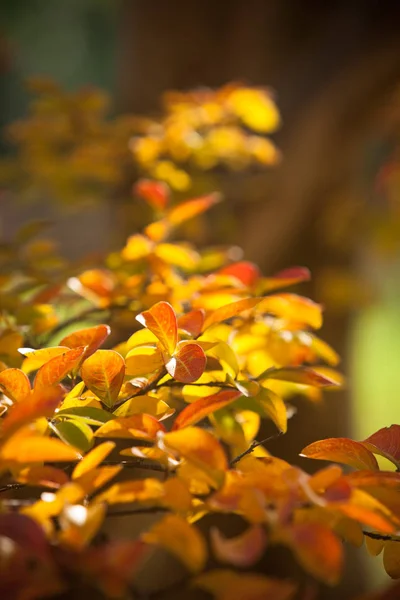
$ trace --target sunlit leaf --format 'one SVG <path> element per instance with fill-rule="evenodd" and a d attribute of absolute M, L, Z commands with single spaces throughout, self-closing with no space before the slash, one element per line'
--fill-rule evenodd
<path fill-rule="evenodd" d="M 214 555 L 220 562 L 231 564 L 238 567 L 247 567 L 252 565 L 260 559 L 264 551 L 267 542 L 267 538 L 264 529 L 256 524 L 247 529 L 244 533 L 237 537 L 231 538 L 227 538 L 220 533 L 218 529 L 212 528 L 210 534 L 211 543 Z"/>
<path fill-rule="evenodd" d="M 110 334 L 111 331 L 108 325 L 101 324 L 99 325 L 84 329 L 79 330 L 72 333 L 63 338 L 60 342 L 60 346 L 66 346 L 70 348 L 76 348 L 84 346 L 87 348 L 84 353 L 84 357 L 87 358 L 95 352 L 103 343 Z"/>
<path fill-rule="evenodd" d="M 154 417 L 159 420 L 165 419 L 175 413 L 175 409 L 171 408 L 164 401 L 152 396 L 146 395 L 139 395 L 123 403 L 115 410 L 113 414 L 118 417 L 126 417 L 140 413 L 145 413 Z"/>
<path fill-rule="evenodd" d="M 150 310 L 144 312 L 137 316 L 137 320 L 151 331 L 158 339 L 163 347 L 169 354 L 173 354 L 177 344 L 177 321 L 175 313 L 173 309 L 169 303 L 162 301 L 152 306 Z"/>
<path fill-rule="evenodd" d="M 113 419 L 113 415 L 109 412 L 96 406 L 92 406 L 90 403 L 85 405 L 85 401 L 81 399 L 80 405 L 76 406 L 71 405 L 67 408 L 63 408 L 65 405 L 65 400 L 62 404 L 61 407 L 54 416 L 55 419 L 72 418 L 77 418 L 91 425 L 99 426 Z"/>
<path fill-rule="evenodd" d="M 392 426 L 383 428 L 374 433 L 361 443 L 368 449 L 375 454 L 383 456 L 395 464 L 398 469 L 400 468 L 400 425 L 390 425 Z"/>
<path fill-rule="evenodd" d="M 175 420 L 173 430 L 181 429 L 194 424 L 200 421 L 210 414 L 228 405 L 241 396 L 241 392 L 234 390 L 222 390 L 215 394 L 202 398 L 184 408 L 184 409 Z"/>
<path fill-rule="evenodd" d="M 77 478 L 100 465 L 102 461 L 106 458 L 115 447 L 115 442 L 107 441 L 102 443 L 97 446 L 92 450 L 78 463 L 74 469 L 72 476 L 73 480 Z"/>
<path fill-rule="evenodd" d="M 9 435 L 14 431 L 22 426 L 42 417 L 51 417 L 61 401 L 63 394 L 63 390 L 59 387 L 54 386 L 47 388 L 35 388 L 24 401 L 14 405 L 8 410 L 7 414 L 2 423 L 2 430 L 4 435 Z"/>
<path fill-rule="evenodd" d="M 188 333 L 194 338 L 199 336 L 203 328 L 205 318 L 205 314 L 204 310 L 200 309 L 196 309 L 189 312 L 185 314 L 180 316 L 177 321 L 179 329 L 182 329 Z"/>
<path fill-rule="evenodd" d="M 306 324 L 315 329 L 319 329 L 322 324 L 322 306 L 305 297 L 294 294 L 285 293 L 268 296 L 262 300 L 258 308 L 260 311 L 276 315 L 290 321 Z"/>
<path fill-rule="evenodd" d="M 361 443 L 353 441 L 347 438 L 327 438 L 327 439 L 312 443 L 302 450 L 301 455 L 310 458 L 322 460 L 327 460 L 337 462 L 351 466 L 357 469 L 368 469 L 374 471 L 379 470 L 377 461 L 372 453 Z"/>
<path fill-rule="evenodd" d="M 163 356 L 160 350 L 153 346 L 147 346 L 141 345 L 130 350 L 127 354 L 125 359 L 126 365 L 126 374 L 131 377 L 138 377 L 151 374 L 164 366 Z"/>
<path fill-rule="evenodd" d="M 51 386 L 61 381 L 72 371 L 78 366 L 85 352 L 85 347 L 79 347 L 68 350 L 64 353 L 54 357 L 42 366 L 37 373 L 34 384 L 35 388 Z"/>
<path fill-rule="evenodd" d="M 272 277 L 262 279 L 262 286 L 263 292 L 268 292 L 277 289 L 290 286 L 302 282 L 311 280 L 311 272 L 305 267 L 290 267 L 292 268 L 285 269 L 279 272 Z"/>
<path fill-rule="evenodd" d="M 18 482 L 28 485 L 57 489 L 68 482 L 68 476 L 63 470 L 50 466 L 30 466 L 19 471 L 16 478 Z"/>
<path fill-rule="evenodd" d="M 125 373 L 125 363 L 123 358 L 116 352 L 112 350 L 98 350 L 91 356 L 85 360 L 81 370 L 81 376 L 87 387 L 109 407 L 112 407 L 116 400 L 122 385 Z"/>
<path fill-rule="evenodd" d="M 171 377 L 183 383 L 191 383 L 199 379 L 205 369 L 207 360 L 204 351 L 199 344 L 190 342 L 183 342 L 179 344 L 175 353 L 165 365 L 166 369 Z"/>
<path fill-rule="evenodd" d="M 219 270 L 220 274 L 232 276 L 238 279 L 242 283 L 247 286 L 251 287 L 257 282 L 260 277 L 260 271 L 258 267 L 254 263 L 246 261 L 241 261 L 225 267 Z"/>
<path fill-rule="evenodd" d="M 330 377 L 326 376 L 314 369 L 307 367 L 287 367 L 279 368 L 271 367 L 259 375 L 258 374 L 257 380 L 263 382 L 269 379 L 279 380 L 303 385 L 307 385 L 317 387 L 328 387 L 338 385 L 337 381 Z"/>
<path fill-rule="evenodd" d="M 9 398 L 16 403 L 24 400 L 29 396 L 31 388 L 29 380 L 26 374 L 22 370 L 15 368 L 10 368 L 0 372 L 0 390 Z"/>
<path fill-rule="evenodd" d="M 190 571 L 196 573 L 202 570 L 205 564 L 207 556 L 207 550 L 205 542 L 198 529 L 179 516 L 170 514 L 166 516 L 152 527 L 152 529 L 143 535 L 144 542 L 160 546 L 167 550 L 177 557 Z"/>
<path fill-rule="evenodd" d="M 59 440 L 50 438 L 35 436 L 20 439 L 17 446 L 12 438 L 3 446 L 0 452 L 0 458 L 5 461 L 13 463 L 26 464 L 38 462 L 68 462 L 77 460 L 81 457 L 77 450 Z"/>
<path fill-rule="evenodd" d="M 147 501 L 153 501 L 158 500 L 164 496 L 164 489 L 162 481 L 152 478 L 146 478 L 146 479 L 127 481 L 116 483 L 110 487 L 104 492 L 96 498 L 96 502 L 105 502 L 110 505 L 114 504 Z"/>
<path fill-rule="evenodd" d="M 122 417 L 111 420 L 100 427 L 95 433 L 96 437 L 127 438 L 133 438 L 154 439 L 158 431 L 165 431 L 164 426 L 155 418 L 147 414 L 135 414 L 128 417 Z"/>
<path fill-rule="evenodd" d="M 69 548 L 80 550 L 90 543 L 92 539 L 98 531 L 104 520 L 107 510 L 105 505 L 98 504 L 87 506 L 78 505 L 66 506 L 63 511 L 61 520 L 62 528 L 59 539 L 62 544 Z"/>
<path fill-rule="evenodd" d="M 66 346 L 56 346 L 58 347 L 44 348 L 36 350 L 28 348 L 20 348 L 19 351 L 22 355 L 26 357 L 22 364 L 22 370 L 27 374 L 42 367 L 46 363 L 53 358 L 62 354 L 63 354 L 70 349 Z"/>
<path fill-rule="evenodd" d="M 264 299 L 260 298 L 246 298 L 241 300 L 227 304 L 216 310 L 207 316 L 204 323 L 203 330 L 217 323 L 227 320 L 255 307 Z"/>

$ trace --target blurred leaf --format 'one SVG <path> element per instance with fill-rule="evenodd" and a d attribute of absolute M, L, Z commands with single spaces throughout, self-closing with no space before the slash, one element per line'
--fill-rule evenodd
<path fill-rule="evenodd" d="M 0 390 L 9 398 L 14 402 L 17 403 L 26 399 L 30 394 L 31 388 L 29 380 L 26 374 L 22 370 L 15 368 L 10 368 L 0 372 Z"/>
<path fill-rule="evenodd" d="M 225 538 L 216 528 L 212 528 L 210 534 L 211 543 L 215 557 L 221 562 L 231 564 L 237 567 L 247 567 L 252 565 L 260 559 L 265 549 L 267 538 L 264 529 L 258 525 L 253 525 L 247 529 L 244 533 L 237 537 L 233 538 Z"/>

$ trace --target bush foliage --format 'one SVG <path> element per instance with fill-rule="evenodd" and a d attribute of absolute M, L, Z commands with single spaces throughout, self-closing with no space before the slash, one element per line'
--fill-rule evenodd
<path fill-rule="evenodd" d="M 340 387 L 343 377 L 335 370 L 340 358 L 315 332 L 322 326 L 322 306 L 286 288 L 309 280 L 308 269 L 296 266 L 265 278 L 254 263 L 232 259 L 232 252 L 223 248 L 199 250 L 189 243 L 176 241 L 180 226 L 213 207 L 221 198 L 213 193 L 175 204 L 166 182 L 142 178 L 135 187 L 136 194 L 154 211 L 154 220 L 140 233 L 133 234 L 120 251 L 109 254 L 102 264 L 77 266 L 59 259 L 47 243 L 35 240 L 41 229 L 35 222 L 21 229 L 15 241 L 2 246 L 0 370 L 1 403 L 0 464 L 2 479 L 0 502 L 0 596 L 6 598 L 31 599 L 96 590 L 105 598 L 153 597 L 140 582 L 140 574 L 152 554 L 166 551 L 181 563 L 186 571 L 178 585 L 204 590 L 218 599 L 284 599 L 306 597 L 308 587 L 290 577 L 281 579 L 260 573 L 256 566 L 267 549 L 286 546 L 309 578 L 332 586 L 339 582 L 344 560 L 343 540 L 377 555 L 382 551 L 385 570 L 394 578 L 400 577 L 400 502 L 400 473 L 380 469 L 375 455 L 382 455 L 400 467 L 400 426 L 393 425 L 360 442 L 344 438 L 320 440 L 302 449 L 303 456 L 332 462 L 311 475 L 268 452 L 268 440 L 287 431 L 288 419 L 295 412 L 289 401 L 300 394 L 314 402 L 321 400 L 321 391 Z M 102 533 L 107 520 L 118 514 L 134 520 L 135 515 L 154 515 L 153 522 L 132 540 Z M 227 538 L 219 527 L 202 527 L 209 514 L 241 517 L 242 534 Z M 237 101 L 241 109 L 254 98 L 251 94 Z M 269 429 L 272 433 L 262 440 L 258 431 Z M 260 127 L 261 118 L 244 124 Z"/>

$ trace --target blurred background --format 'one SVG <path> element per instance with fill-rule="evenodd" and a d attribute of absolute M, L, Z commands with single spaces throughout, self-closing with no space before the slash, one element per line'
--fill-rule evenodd
<path fill-rule="evenodd" d="M 112 120 L 123 114 L 150 116 L 162 113 L 161 97 L 167 91 L 220 86 L 233 82 L 271 88 L 281 115 L 281 126 L 271 137 L 283 158 L 263 169 L 211 169 L 192 173 L 193 187 L 185 195 L 208 189 L 222 189 L 226 199 L 216 216 L 191 233 L 201 243 L 231 243 L 244 248 L 245 257 L 258 263 L 266 274 L 291 265 L 304 264 L 312 270 L 314 280 L 303 291 L 326 307 L 322 336 L 343 356 L 342 369 L 349 380 L 345 391 L 330 395 L 320 406 L 302 402 L 289 435 L 272 443 L 270 451 L 305 466 L 297 456 L 301 448 L 317 438 L 347 435 L 361 440 L 380 427 L 399 422 L 400 351 L 400 5 L 399 1 L 237 0 L 96 0 L 0 0 L 0 124 L 3 128 L 28 114 L 30 98 L 23 81 L 32 76 L 48 76 L 69 93 L 89 84 L 107 92 L 111 99 L 109 114 Z M 20 195 L 5 188 L 1 194 L 0 212 L 2 235 L 8 240 L 23 222 L 39 217 L 49 218 L 63 254 L 73 258 L 115 247 L 140 221 L 129 193 L 132 175 L 122 191 L 111 175 L 106 188 L 113 189 L 105 200 L 94 204 L 71 193 L 59 201 L 51 195 L 20 200 Z M 342 597 L 367 589 L 384 583 L 368 564 L 364 554 L 348 563 Z M 6 135 L 0 145 L 3 159 L 7 161 L 15 149 Z M 124 132 L 130 130 L 128 121 L 117 121 Z M 95 98 L 102 108 L 104 99 L 100 92 Z"/>

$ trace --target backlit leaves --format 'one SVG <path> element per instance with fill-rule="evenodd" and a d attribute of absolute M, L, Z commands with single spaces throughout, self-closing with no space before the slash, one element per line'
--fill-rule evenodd
<path fill-rule="evenodd" d="M 94 354 L 87 359 L 82 366 L 81 373 L 82 378 L 88 388 L 97 396 L 102 400 L 107 407 L 112 407 L 116 400 L 122 385 L 125 373 L 125 363 L 120 354 L 112 350 L 97 350 Z"/>
<path fill-rule="evenodd" d="M 378 470 L 378 464 L 373 454 L 361 443 L 350 440 L 346 438 L 331 438 L 312 443 L 302 450 L 302 455 L 311 458 L 336 462 L 348 465 L 358 469 Z"/>

